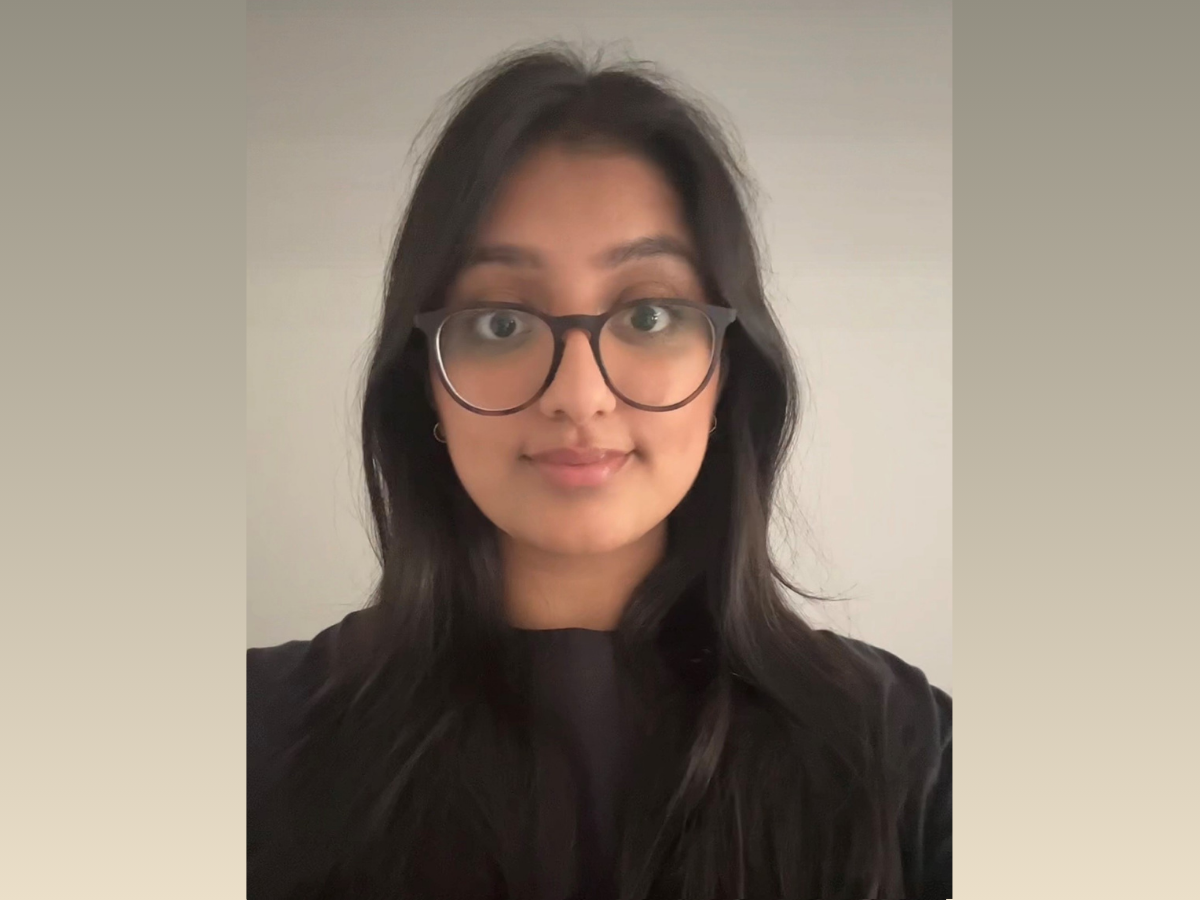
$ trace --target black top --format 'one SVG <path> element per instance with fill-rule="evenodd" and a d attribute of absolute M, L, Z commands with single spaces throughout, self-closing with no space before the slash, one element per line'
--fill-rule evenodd
<path fill-rule="evenodd" d="M 576 870 L 584 889 L 569 900 L 595 900 L 616 895 L 613 878 L 619 804 L 629 773 L 627 762 L 633 748 L 628 716 L 619 691 L 612 633 L 582 629 L 517 631 L 528 652 L 537 692 L 535 703 L 558 722 L 576 784 L 580 787 Z M 847 638 L 837 638 L 870 662 L 880 678 L 884 702 L 902 734 L 908 759 L 913 757 L 911 741 L 927 742 L 929 752 L 916 755 L 925 761 L 913 791 L 919 799 L 901 824 L 902 855 L 910 897 L 951 897 L 951 698 L 928 683 L 921 672 L 886 651 Z M 256 814 L 257 800 L 274 774 L 283 747 L 292 741 L 310 687 L 298 674 L 315 647 L 339 627 L 335 626 L 311 641 L 294 641 L 277 647 L 248 650 L 248 839 L 251 845 L 270 840 L 272 829 L 281 825 Z M 556 888 L 545 885 L 538 900 L 550 900 Z"/>
<path fill-rule="evenodd" d="M 634 738 L 628 728 L 629 717 L 624 714 L 610 633 L 583 629 L 557 629 L 518 632 L 528 647 L 538 703 L 563 725 L 567 754 L 580 789 L 578 865 L 582 890 L 574 900 L 589 900 L 616 896 L 613 878 L 617 832 L 617 802 L 628 773 L 627 763 Z"/>

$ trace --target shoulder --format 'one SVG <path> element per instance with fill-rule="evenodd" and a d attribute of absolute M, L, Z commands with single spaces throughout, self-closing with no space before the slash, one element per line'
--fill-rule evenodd
<path fill-rule="evenodd" d="M 247 649 L 246 660 L 248 724 L 252 734 L 261 727 L 269 727 L 285 713 L 303 704 L 311 690 L 314 659 L 333 628 L 310 640 L 295 640 L 273 646 Z"/>
<path fill-rule="evenodd" d="M 953 703 L 950 694 L 930 683 L 923 670 L 889 651 L 865 642 L 826 631 L 820 631 L 821 638 L 837 647 L 844 656 L 853 663 L 865 687 L 871 715 L 875 724 L 882 729 L 881 738 L 890 743 L 897 742 L 910 746 L 915 742 L 935 755 L 950 745 Z"/>
<path fill-rule="evenodd" d="M 912 896 L 950 896 L 952 864 L 952 697 L 929 682 L 923 671 L 890 652 L 864 642 L 823 632 L 826 639 L 838 642 L 867 675 L 877 751 L 894 792 L 896 822 L 907 889 Z"/>
<path fill-rule="evenodd" d="M 273 646 L 248 649 L 246 654 L 248 798 L 253 806 L 256 797 L 267 790 L 283 768 L 283 761 L 300 736 L 310 702 L 328 676 L 335 650 L 340 643 L 349 622 L 362 614 L 355 613 L 308 640 L 295 640 Z"/>
<path fill-rule="evenodd" d="M 247 765 L 246 782 L 248 895 L 262 897 L 286 895 L 277 885 L 292 884 L 296 866 L 290 845 L 307 813 L 299 812 L 292 766 L 294 755 L 304 736 L 312 702 L 331 674 L 334 656 L 344 648 L 347 623 L 361 621 L 362 613 L 354 613 L 308 640 L 295 640 L 273 646 L 248 649 L 246 654 L 247 696 Z"/>
<path fill-rule="evenodd" d="M 921 669 L 883 648 L 826 630 L 815 630 L 819 662 L 796 660 L 791 670 L 796 682 L 789 687 L 795 697 L 805 697 L 835 717 L 845 739 L 852 730 L 856 741 L 865 742 L 881 776 L 894 790 L 922 792 L 931 780 L 938 778 L 949 757 L 952 740 L 952 699 L 947 692 L 933 685 Z M 740 726 L 756 738 L 751 742 L 769 747 L 781 741 L 789 750 L 811 741 L 808 725 L 796 729 L 797 722 L 776 700 L 764 700 L 762 693 L 752 693 L 739 710 Z M 828 697 L 818 700 L 812 697 L 813 690 L 829 690 Z M 819 681 L 813 681 L 814 672 L 821 672 Z"/>
<path fill-rule="evenodd" d="M 267 724 L 281 714 L 305 703 L 329 673 L 334 656 L 346 642 L 351 632 L 361 632 L 366 624 L 363 610 L 351 614 L 307 640 L 295 640 L 272 646 L 247 649 L 247 699 L 249 712 Z"/>
<path fill-rule="evenodd" d="M 899 801 L 908 806 L 944 801 L 948 804 L 952 743 L 953 701 L 947 692 L 931 684 L 922 670 L 888 651 L 862 641 L 822 631 L 823 639 L 836 642 L 862 675 L 868 730 L 884 775 L 900 794 Z"/>
<path fill-rule="evenodd" d="M 310 679 L 306 677 L 312 652 L 313 640 L 295 640 L 277 646 L 248 649 L 246 659 L 247 720 L 248 760 L 252 767 L 271 747 L 283 741 L 296 724 L 311 692 Z"/>
<path fill-rule="evenodd" d="M 863 641 L 841 636 L 831 636 L 839 641 L 866 666 L 873 675 L 876 687 L 889 715 L 910 716 L 929 719 L 930 723 L 949 728 L 952 710 L 952 698 L 946 691 L 933 685 L 921 669 L 891 652 Z"/>

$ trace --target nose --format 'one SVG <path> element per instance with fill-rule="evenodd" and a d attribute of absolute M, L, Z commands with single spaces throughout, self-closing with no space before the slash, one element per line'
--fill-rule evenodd
<path fill-rule="evenodd" d="M 596 416 L 614 412 L 617 402 L 616 397 L 609 388 L 600 370 L 587 335 L 580 331 L 571 331 L 565 336 L 563 356 L 553 381 L 537 403 L 542 413 L 552 418 L 565 417 L 578 426 Z"/>

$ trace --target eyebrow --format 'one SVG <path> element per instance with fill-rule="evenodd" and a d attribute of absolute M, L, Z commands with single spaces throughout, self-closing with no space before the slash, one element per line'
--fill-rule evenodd
<path fill-rule="evenodd" d="M 595 264 L 605 268 L 614 268 L 632 261 L 662 256 L 668 256 L 680 259 L 695 268 L 696 264 L 695 256 L 684 242 L 669 235 L 661 234 L 640 238 L 611 247 L 595 257 Z M 541 255 L 530 248 L 507 244 L 490 244 L 475 247 L 468 255 L 464 268 L 487 264 L 497 264 L 520 268 L 543 268 L 545 264 Z"/>

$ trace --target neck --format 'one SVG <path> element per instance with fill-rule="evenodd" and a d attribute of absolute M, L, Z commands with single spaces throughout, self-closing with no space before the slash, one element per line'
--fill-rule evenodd
<path fill-rule="evenodd" d="M 607 631 L 615 630 L 634 590 L 661 559 L 666 550 L 666 526 L 665 522 L 637 541 L 610 552 L 588 555 L 551 553 L 502 535 L 502 550 L 504 559 L 507 614 L 510 622 L 516 628 L 531 630 L 574 628 Z"/>

